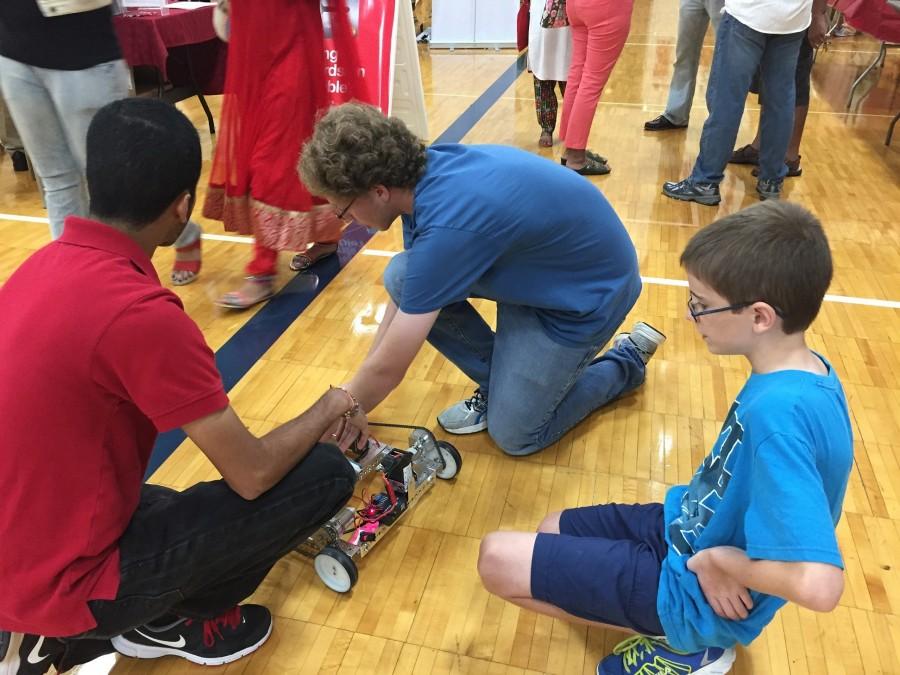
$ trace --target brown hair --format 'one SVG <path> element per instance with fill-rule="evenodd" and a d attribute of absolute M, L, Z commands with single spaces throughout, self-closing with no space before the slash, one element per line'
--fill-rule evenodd
<path fill-rule="evenodd" d="M 803 207 L 787 202 L 769 200 L 721 218 L 695 234 L 688 243 L 680 259 L 682 266 L 733 304 L 762 301 L 777 309 L 783 320 L 783 331 L 788 334 L 804 330 L 810 325 L 817 315 L 833 274 L 832 260 L 827 239 L 818 219 Z"/>
<path fill-rule="evenodd" d="M 377 185 L 396 188 L 413 188 L 424 173 L 426 161 L 425 146 L 398 118 L 386 117 L 376 107 L 355 103 L 349 103 L 332 108 L 317 123 L 312 137 L 303 150 L 298 169 L 303 182 L 313 194 L 348 198 L 357 197 Z"/>

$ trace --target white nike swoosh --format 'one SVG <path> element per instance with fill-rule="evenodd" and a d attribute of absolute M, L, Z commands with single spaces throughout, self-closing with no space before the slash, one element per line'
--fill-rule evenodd
<path fill-rule="evenodd" d="M 40 652 L 45 637 L 40 636 L 37 642 L 30 652 L 27 658 L 27 663 L 34 665 L 38 665 L 51 655 L 41 655 Z"/>
<path fill-rule="evenodd" d="M 175 648 L 179 648 L 185 646 L 186 642 L 184 636 L 179 636 L 179 641 L 169 641 L 156 638 L 149 635 L 137 629 L 134 631 L 143 637 L 156 643 Z"/>
<path fill-rule="evenodd" d="M 706 666 L 709 665 L 715 661 L 710 659 L 709 660 L 709 655 L 708 650 L 705 650 L 704 653 L 703 657 L 700 663 L 701 668 Z"/>

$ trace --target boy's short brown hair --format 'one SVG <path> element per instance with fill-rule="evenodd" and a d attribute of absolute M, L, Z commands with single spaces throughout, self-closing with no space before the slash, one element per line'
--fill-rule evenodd
<path fill-rule="evenodd" d="M 762 301 L 777 309 L 783 320 L 783 331 L 788 334 L 804 330 L 810 325 L 817 315 L 833 274 L 832 260 L 827 238 L 818 219 L 800 205 L 779 201 L 766 201 L 717 220 L 692 236 L 679 261 L 683 267 L 733 304 Z"/>

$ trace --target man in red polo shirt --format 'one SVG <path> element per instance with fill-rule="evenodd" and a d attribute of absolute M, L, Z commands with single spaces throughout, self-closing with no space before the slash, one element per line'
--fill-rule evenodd
<path fill-rule="evenodd" d="M 122 653 L 147 659 L 171 653 L 201 664 L 223 664 L 255 650 L 270 634 L 273 617 L 263 606 L 238 604 L 256 589 L 273 565 L 339 509 L 351 496 L 356 473 L 337 447 L 317 443 L 341 417 L 362 416 L 352 396 L 339 388 L 326 392 L 309 410 L 259 439 L 250 433 L 230 407 L 212 353 L 176 295 L 163 288 L 150 261 L 156 247 L 171 245 L 187 223 L 194 203 L 201 162 L 199 139 L 190 122 L 173 107 L 158 100 L 128 99 L 109 104 L 98 112 L 89 129 L 87 173 L 92 219 L 69 217 L 62 237 L 30 256 L 0 290 L 0 408 L 4 415 L 0 446 L 0 631 L 0 675 L 46 673 L 52 664 L 61 671 L 115 647 Z M 198 484 L 182 492 L 141 483 L 158 432 L 181 427 L 223 475 L 222 480 Z"/>

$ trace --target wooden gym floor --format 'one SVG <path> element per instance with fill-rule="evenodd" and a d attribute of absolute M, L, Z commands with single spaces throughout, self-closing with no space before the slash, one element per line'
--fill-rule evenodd
<path fill-rule="evenodd" d="M 756 202 L 749 167 L 728 167 L 719 210 L 670 200 L 660 195 L 662 181 L 686 177 L 697 153 L 713 37 L 708 35 L 690 129 L 662 135 L 645 133 L 641 125 L 664 109 L 674 50 L 678 4 L 638 0 L 628 43 L 597 110 L 590 146 L 610 158 L 613 174 L 592 180 L 620 213 L 638 249 L 645 288 L 627 323 L 644 318 L 665 331 L 670 339 L 650 365 L 645 386 L 590 418 L 544 453 L 518 460 L 504 456 L 484 434 L 454 439 L 466 462 L 456 481 L 439 483 L 361 563 L 359 582 L 351 594 L 340 596 L 323 587 L 308 560 L 293 555 L 279 563 L 252 599 L 267 604 L 277 616 L 272 639 L 255 654 L 221 669 L 227 673 L 425 674 L 430 673 L 589 673 L 623 636 L 540 617 L 488 595 L 480 585 L 475 566 L 480 538 L 493 529 L 533 529 L 548 511 L 599 502 L 661 500 L 669 485 L 687 482 L 711 443 L 748 370 L 740 359 L 709 355 L 684 314 L 686 295 L 677 257 L 691 234 L 718 216 Z M 838 531 L 847 569 L 846 590 L 839 609 L 823 616 L 788 605 L 751 648 L 740 648 L 735 673 L 900 673 L 900 216 L 900 133 L 892 149 L 882 145 L 888 123 L 899 107 L 897 55 L 864 83 L 850 113 L 843 109 L 850 83 L 874 57 L 878 44 L 866 37 L 839 39 L 820 56 L 813 72 L 813 99 L 802 148 L 804 176 L 786 181 L 786 197 L 809 207 L 822 219 L 831 241 L 837 268 L 830 298 L 810 333 L 811 345 L 828 356 L 839 372 L 851 402 L 857 458 Z M 235 407 L 252 430 L 262 433 L 304 411 L 330 383 L 342 383 L 363 359 L 387 298 L 379 278 L 389 254 L 401 248 L 399 228 L 375 236 L 229 392 Z M 433 51 L 420 49 L 431 138 L 436 138 L 517 60 L 513 51 Z M 205 240 L 203 274 L 196 284 L 176 290 L 216 351 L 257 312 L 229 313 L 214 308 L 211 299 L 238 284 L 251 249 L 246 241 Z M 369 416 L 372 420 L 434 426 L 436 413 L 470 393 L 471 383 L 426 345 L 402 386 Z M 43 211 L 31 176 L 13 173 L 9 160 L 0 160 L 0 282 L 48 238 Z M 512 144 L 553 158 L 561 149 L 538 150 L 530 73 L 522 73 L 466 134 L 463 142 Z M 186 441 L 151 478 L 178 489 L 215 476 L 213 467 Z M 80 669 L 80 673 L 189 673 L 202 669 L 174 658 L 143 662 L 110 656 Z M 206 169 L 213 145 L 198 104 L 182 105 L 200 130 Z M 755 97 L 750 97 L 737 144 L 750 142 L 759 116 Z M 172 251 L 160 250 L 155 263 L 166 280 Z M 201 221 L 208 234 L 224 234 L 220 224 Z M 285 254 L 279 281 L 291 280 Z M 402 436 L 384 436 L 402 447 Z"/>

